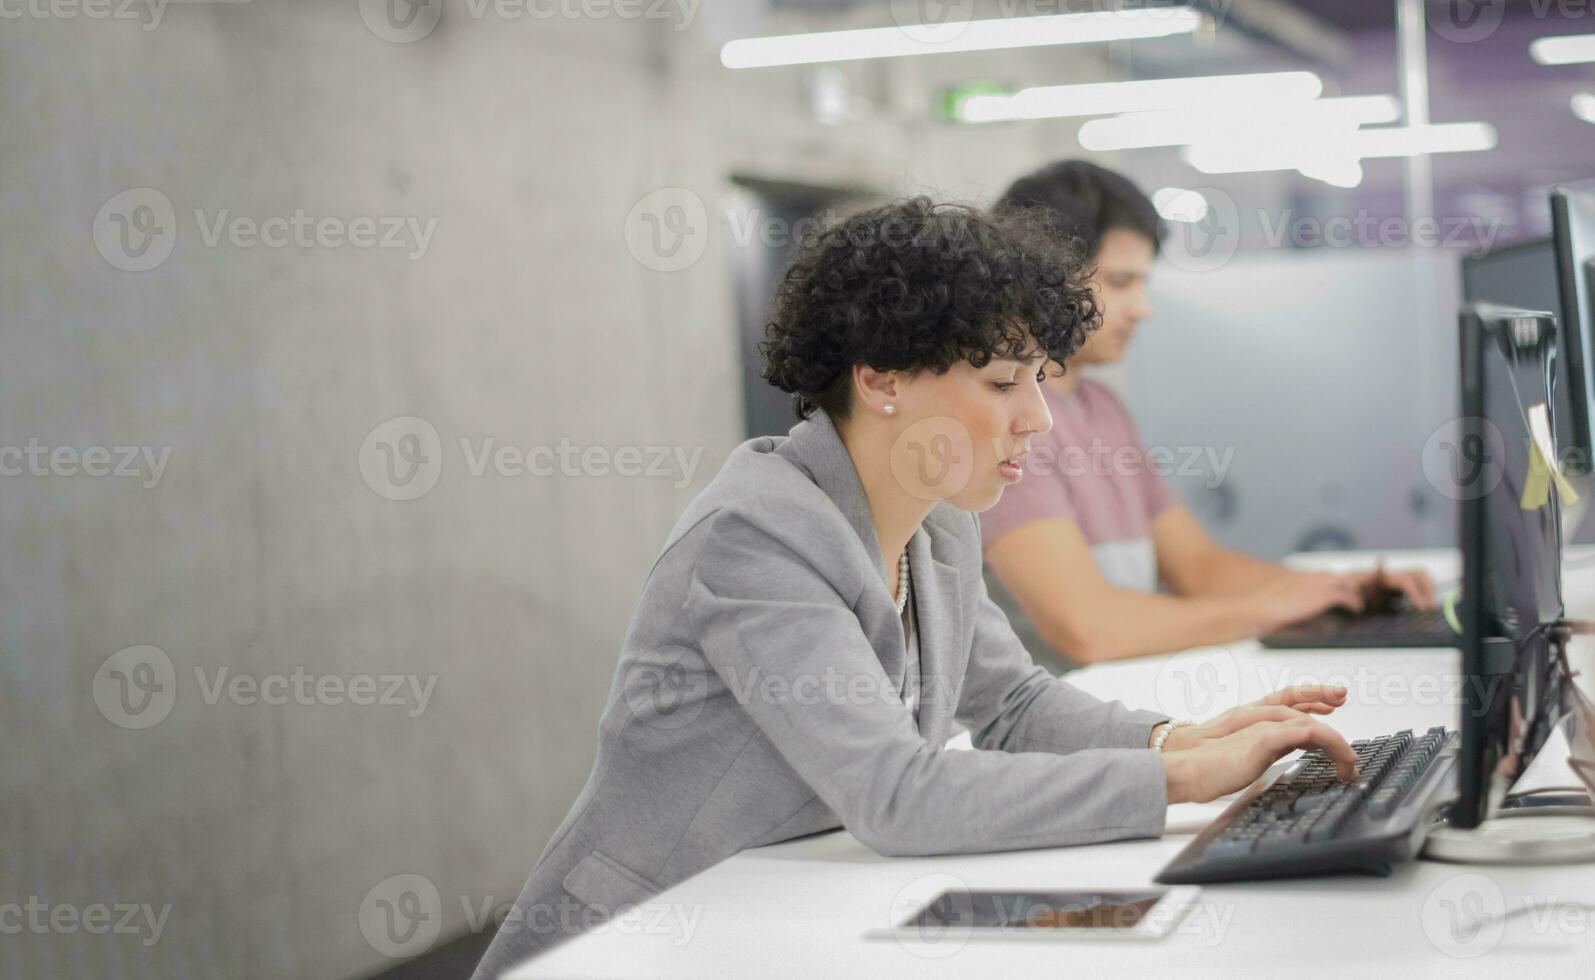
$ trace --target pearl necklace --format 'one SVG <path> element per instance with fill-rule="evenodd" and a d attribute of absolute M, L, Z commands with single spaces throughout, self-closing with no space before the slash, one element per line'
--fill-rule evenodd
<path fill-rule="evenodd" d="M 908 597 L 909 558 L 906 547 L 898 563 L 899 579 L 896 600 L 896 605 L 899 616 L 905 611 Z"/>

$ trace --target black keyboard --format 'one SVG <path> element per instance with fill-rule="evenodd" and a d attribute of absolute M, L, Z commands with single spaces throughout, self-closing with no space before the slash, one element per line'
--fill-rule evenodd
<path fill-rule="evenodd" d="M 1262 637 L 1261 642 L 1266 647 L 1281 649 L 1325 648 L 1384 648 L 1449 647 L 1458 645 L 1460 638 L 1452 629 L 1441 610 L 1423 611 L 1401 609 L 1393 611 L 1355 614 L 1340 610 L 1330 611 Z"/>
<path fill-rule="evenodd" d="M 1314 749 L 1284 768 L 1273 782 L 1259 784 L 1233 804 L 1159 872 L 1155 881 L 1166 884 L 1184 884 L 1342 872 L 1389 874 L 1395 864 L 1411 859 L 1420 849 L 1439 804 L 1455 792 L 1452 771 L 1459 735 L 1437 726 L 1416 737 L 1410 730 L 1376 739 L 1351 743 L 1359 758 L 1359 779 L 1350 782 L 1340 779 L 1332 761 Z"/>

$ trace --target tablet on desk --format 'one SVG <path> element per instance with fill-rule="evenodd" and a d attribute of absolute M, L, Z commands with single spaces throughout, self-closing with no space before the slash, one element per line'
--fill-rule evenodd
<path fill-rule="evenodd" d="M 1158 939 L 1174 931 L 1201 893 L 1197 886 L 1124 890 L 987 890 L 947 889 L 921 906 L 916 906 L 892 928 L 875 930 L 867 934 L 867 938 L 940 944 L 967 939 L 1073 939 Z"/>

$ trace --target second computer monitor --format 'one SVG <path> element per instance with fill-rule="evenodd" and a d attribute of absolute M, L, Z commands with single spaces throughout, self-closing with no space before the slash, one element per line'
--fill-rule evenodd
<path fill-rule="evenodd" d="M 1559 187 L 1551 195 L 1553 237 L 1563 338 L 1560 347 L 1564 365 L 1562 381 L 1566 386 L 1565 407 L 1570 411 L 1565 428 L 1571 452 L 1565 460 L 1568 469 L 1587 474 L 1595 469 L 1595 447 L 1592 443 L 1592 416 L 1595 412 L 1595 310 L 1595 209 L 1595 197 L 1590 191 Z"/>
<path fill-rule="evenodd" d="M 1559 350 L 1560 369 L 1555 400 L 1560 463 L 1565 473 L 1595 473 L 1595 436 L 1591 420 L 1595 412 L 1595 278 L 1595 192 L 1559 187 L 1550 197 L 1554 235 L 1495 248 L 1464 258 L 1462 265 L 1464 301 L 1557 313 L 1560 325 Z"/>

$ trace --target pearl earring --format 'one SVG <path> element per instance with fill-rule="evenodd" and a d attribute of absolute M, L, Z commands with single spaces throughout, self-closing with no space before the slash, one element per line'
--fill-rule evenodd
<path fill-rule="evenodd" d="M 890 403 L 886 403 L 883 407 L 884 412 L 887 414 L 893 414 L 895 411 L 895 406 Z"/>

